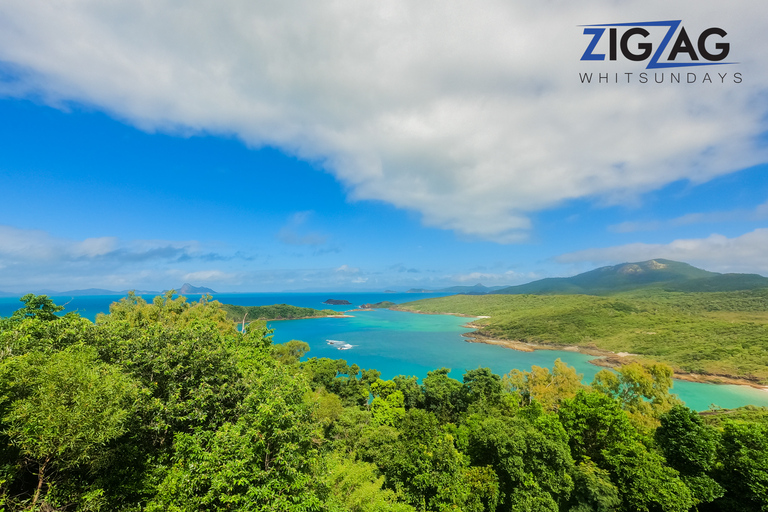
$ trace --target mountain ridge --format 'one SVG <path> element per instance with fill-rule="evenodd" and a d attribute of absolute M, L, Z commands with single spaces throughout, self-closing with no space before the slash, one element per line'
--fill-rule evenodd
<path fill-rule="evenodd" d="M 494 291 L 488 294 L 531 294 L 536 295 L 569 294 L 604 295 L 646 288 L 661 288 L 667 291 L 709 292 L 746 290 L 768 287 L 768 278 L 755 274 L 722 274 L 701 269 L 686 263 L 659 258 L 638 262 L 631 262 L 601 267 L 570 277 L 547 278 L 520 285 L 511 286 Z"/>

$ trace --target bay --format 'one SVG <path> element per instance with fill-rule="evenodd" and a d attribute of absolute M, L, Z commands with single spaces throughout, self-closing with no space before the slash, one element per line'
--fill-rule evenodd
<path fill-rule="evenodd" d="M 584 375 L 584 382 L 590 382 L 600 368 L 588 362 L 594 357 L 573 352 L 542 350 L 531 352 L 521 352 L 487 344 L 469 343 L 460 335 L 472 329 L 462 327 L 470 319 L 447 315 L 426 315 L 384 310 L 350 312 L 350 318 L 327 318 L 270 322 L 269 326 L 274 329 L 274 343 L 283 343 L 295 338 L 307 342 L 311 349 L 307 357 L 340 358 L 364 368 L 373 368 L 382 372 L 382 378 L 388 379 L 398 375 L 411 375 L 422 379 L 432 370 L 443 367 L 451 368 L 451 377 L 460 380 L 466 370 L 487 366 L 500 376 L 514 369 L 529 370 L 534 365 L 551 368 L 558 357 Z M 218 294 L 213 298 L 224 303 L 247 305 L 291 304 L 297 306 L 345 311 L 365 303 L 373 303 L 386 300 L 399 303 L 448 294 L 332 292 L 328 293 L 280 293 Z M 675 380 L 673 390 L 693 410 L 706 410 L 713 404 L 726 409 L 747 405 L 768 406 L 768 392 L 744 386 L 705 384 Z M 123 295 L 97 295 L 93 296 L 52 296 L 56 304 L 66 304 L 66 311 L 75 311 L 92 321 L 98 313 L 107 313 L 112 302 L 120 299 Z M 17 298 L 2 297 L 0 301 L 0 316 L 8 316 L 22 305 Z M 351 349 L 341 351 L 326 342 L 330 339 L 343 341 L 352 345 Z M 330 306 L 322 303 L 328 299 L 348 300 L 352 305 Z M 197 300 L 199 296 L 190 295 L 189 300 Z M 144 296 L 150 302 L 153 296 Z"/>

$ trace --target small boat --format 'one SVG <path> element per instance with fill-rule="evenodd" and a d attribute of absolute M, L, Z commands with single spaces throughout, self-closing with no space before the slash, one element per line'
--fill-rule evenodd
<path fill-rule="evenodd" d="M 328 345 L 334 345 L 345 344 L 345 341 L 333 340 L 328 339 L 327 341 L 326 339 Z"/>
<path fill-rule="evenodd" d="M 338 347 L 339 350 L 348 350 L 354 347 L 353 346 L 353 345 L 346 343 Z"/>

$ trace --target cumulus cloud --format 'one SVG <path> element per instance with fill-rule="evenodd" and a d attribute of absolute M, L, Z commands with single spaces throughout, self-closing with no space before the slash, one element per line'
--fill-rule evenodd
<path fill-rule="evenodd" d="M 186 282 L 206 282 L 229 283 L 236 279 L 236 274 L 223 272 L 219 270 L 203 270 L 201 271 L 191 272 L 184 275 L 183 278 Z"/>
<path fill-rule="evenodd" d="M 111 286 L 116 288 L 146 286 L 157 287 L 173 279 L 181 279 L 185 274 L 207 281 L 231 279 L 232 275 L 219 271 L 192 271 L 184 270 L 185 265 L 194 267 L 201 262 L 234 258 L 203 251 L 198 241 L 138 240 L 123 241 L 115 237 L 103 237 L 80 240 L 55 236 L 41 230 L 28 230 L 0 225 L 0 283 L 3 291 L 28 290 L 32 287 L 57 288 L 82 288 Z M 175 281 L 168 286 L 176 286 Z"/>
<path fill-rule="evenodd" d="M 530 214 L 578 197 L 611 204 L 636 199 L 637 195 L 683 178 L 697 183 L 767 160 L 754 138 L 765 131 L 767 68 L 761 63 L 768 38 L 760 13 L 764 6 L 762 0 L 734 0 L 727 7 L 690 0 L 670 3 L 661 0 L 532 2 L 492 0 L 465 2 L 384 0 L 380 2 L 287 0 L 276 2 L 233 1 L 223 5 L 195 0 L 180 4 L 171 0 L 47 2 L 40 0 L 5 0 L 0 7 L 0 60 L 7 63 L 13 77 L 0 86 L 5 94 L 34 95 L 52 104 L 86 102 L 147 130 L 233 134 L 252 146 L 272 145 L 322 166 L 344 183 L 352 199 L 380 200 L 421 214 L 425 224 L 499 242 L 524 241 L 531 227 Z M 720 66 L 717 70 L 743 73 L 741 84 L 581 84 L 579 71 L 607 72 L 606 67 L 578 62 L 587 42 L 578 25 L 682 17 L 689 32 L 716 25 L 726 29 L 737 66 Z M 314 244 L 321 240 L 286 234 L 285 243 Z"/>
<path fill-rule="evenodd" d="M 602 265 L 641 261 L 657 258 L 661 258 L 682 261 L 714 271 L 725 272 L 768 273 L 768 261 L 765 256 L 768 252 L 768 228 L 761 228 L 737 237 L 731 238 L 718 234 L 713 234 L 706 238 L 696 239 L 679 239 L 667 244 L 658 244 L 636 243 L 613 247 L 589 249 L 562 255 L 555 259 L 561 263 L 572 263 L 587 262 L 597 265 Z"/>

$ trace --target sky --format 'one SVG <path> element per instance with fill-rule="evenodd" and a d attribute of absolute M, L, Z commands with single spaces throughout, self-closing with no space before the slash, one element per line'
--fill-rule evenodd
<path fill-rule="evenodd" d="M 157 290 L 180 287 L 185 282 L 223 292 L 434 289 L 455 285 L 515 285 L 546 277 L 571 275 L 604 265 L 666 257 L 717 272 L 768 273 L 768 65 L 765 1 L 549 0 L 403 1 L 190 1 L 3 0 L 0 13 L 0 292 L 99 288 Z M 644 26 L 648 33 L 626 38 L 627 52 L 639 54 L 647 43 L 669 67 L 649 68 L 653 59 L 632 60 L 620 51 L 610 60 L 609 27 L 590 52 L 605 59 L 584 61 L 597 24 Z M 667 29 L 647 22 L 681 20 L 666 48 L 662 46 Z M 725 44 L 730 48 L 724 60 L 708 59 Z M 725 31 L 700 41 L 700 35 L 713 26 Z M 629 26 L 614 26 L 620 42 Z"/>

